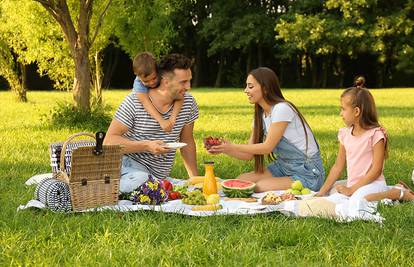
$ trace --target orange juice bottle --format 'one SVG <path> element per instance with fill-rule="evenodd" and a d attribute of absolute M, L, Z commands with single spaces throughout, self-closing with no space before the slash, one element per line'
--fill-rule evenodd
<path fill-rule="evenodd" d="M 205 176 L 203 186 L 203 194 L 206 196 L 208 196 L 212 194 L 217 194 L 217 185 L 214 172 L 214 162 L 205 162 Z"/>

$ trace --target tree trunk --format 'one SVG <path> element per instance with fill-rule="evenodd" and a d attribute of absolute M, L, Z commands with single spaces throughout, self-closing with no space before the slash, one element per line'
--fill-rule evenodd
<path fill-rule="evenodd" d="M 322 88 L 326 88 L 327 86 L 328 74 L 328 70 L 330 63 L 330 56 L 326 56 L 325 58 L 322 58 L 322 73 L 321 86 Z"/>
<path fill-rule="evenodd" d="M 73 91 L 74 107 L 85 112 L 90 112 L 90 94 L 91 82 L 89 56 L 88 56 L 90 45 L 93 43 L 94 37 L 92 38 L 92 42 L 89 42 L 89 29 L 92 12 L 93 0 L 79 0 L 79 14 L 76 18 L 77 29 L 76 29 L 66 0 L 55 1 L 49 0 L 34 0 L 40 3 L 51 15 L 59 23 L 67 41 L 70 49 L 71 55 L 74 61 L 75 67 L 75 73 Z M 98 32 L 99 26 L 95 30 L 95 37 Z M 109 0 L 107 7 L 111 3 Z M 102 18 L 104 13 L 100 14 Z"/>
<path fill-rule="evenodd" d="M 282 86 L 283 83 L 284 77 L 284 62 L 285 61 L 281 60 L 279 62 L 279 82 Z"/>
<path fill-rule="evenodd" d="M 110 82 L 114 73 L 114 72 L 117 67 L 119 59 L 120 49 L 116 48 L 112 48 L 107 54 L 105 54 L 104 74 L 102 87 L 106 88 L 110 86 Z"/>
<path fill-rule="evenodd" d="M 94 57 L 95 69 L 94 67 L 95 72 L 95 76 L 93 80 L 96 97 L 96 104 L 100 105 L 102 102 L 102 65 L 101 67 L 102 62 L 102 58 L 99 51 L 96 51 Z"/>
<path fill-rule="evenodd" d="M 27 74 L 26 65 L 23 64 L 19 62 L 17 64 L 19 72 L 18 79 L 19 81 L 17 85 L 16 83 L 15 93 L 16 91 L 18 101 L 25 102 L 27 102 Z"/>
<path fill-rule="evenodd" d="M 202 50 L 202 45 L 199 43 L 196 48 L 196 55 L 194 67 L 194 72 L 193 87 L 197 87 L 201 85 L 202 81 L 203 69 Z"/>
<path fill-rule="evenodd" d="M 80 48 L 76 49 L 74 54 L 75 68 L 75 77 L 73 91 L 73 98 L 75 107 L 85 112 L 90 112 L 90 93 L 91 81 L 89 61 L 88 52 L 88 46 L 80 46 Z"/>
<path fill-rule="evenodd" d="M 338 83 L 338 87 L 343 88 L 344 84 L 345 76 L 345 72 L 343 67 L 343 63 L 341 55 L 337 55 L 335 60 L 335 64 L 334 65 L 339 79 Z"/>
<path fill-rule="evenodd" d="M 302 83 L 302 55 L 297 55 L 296 68 L 296 79 L 297 87 L 301 87 Z"/>
<path fill-rule="evenodd" d="M 257 64 L 258 62 L 258 67 L 260 67 L 264 66 L 263 51 L 263 46 L 259 43 L 257 47 L 257 52 L 258 60 Z"/>
<path fill-rule="evenodd" d="M 386 68 L 385 64 L 381 63 L 380 62 L 377 66 L 377 87 L 382 88 L 384 84 L 385 68 Z"/>
<path fill-rule="evenodd" d="M 246 76 L 248 75 L 253 68 L 252 65 L 252 47 L 249 45 L 247 49 L 247 53 L 246 66 Z"/>
<path fill-rule="evenodd" d="M 223 51 L 220 55 L 219 64 L 216 78 L 214 87 L 221 87 L 222 81 L 223 72 L 224 66 L 224 61 L 225 59 Z"/>
<path fill-rule="evenodd" d="M 308 56 L 308 60 L 309 68 L 311 73 L 312 81 L 312 88 L 317 88 L 318 86 L 318 68 L 317 70 L 318 65 L 317 62 L 316 57 L 311 55 L 312 56 Z"/>

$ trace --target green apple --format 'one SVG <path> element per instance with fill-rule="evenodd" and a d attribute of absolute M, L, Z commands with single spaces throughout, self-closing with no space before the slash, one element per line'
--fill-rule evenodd
<path fill-rule="evenodd" d="M 301 191 L 293 189 L 292 189 L 291 193 L 295 195 L 301 195 L 302 194 Z"/>
<path fill-rule="evenodd" d="M 295 190 L 301 191 L 304 187 L 303 187 L 302 183 L 298 180 L 297 180 L 293 182 L 291 186 L 292 189 Z"/>
<path fill-rule="evenodd" d="M 302 195 L 306 195 L 311 194 L 311 190 L 307 188 L 305 188 L 301 191 Z"/>

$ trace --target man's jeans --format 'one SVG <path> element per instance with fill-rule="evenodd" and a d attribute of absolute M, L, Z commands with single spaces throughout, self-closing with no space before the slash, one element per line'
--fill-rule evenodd
<path fill-rule="evenodd" d="M 122 161 L 121 169 L 120 186 L 120 193 L 126 193 L 131 192 L 138 188 L 141 185 L 148 180 L 148 175 L 150 174 L 147 168 L 141 164 L 126 156 L 123 156 Z"/>

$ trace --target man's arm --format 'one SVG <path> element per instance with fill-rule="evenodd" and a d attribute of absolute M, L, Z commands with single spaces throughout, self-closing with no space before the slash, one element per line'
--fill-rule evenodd
<path fill-rule="evenodd" d="M 196 147 L 194 139 L 193 134 L 194 123 L 191 123 L 184 126 L 181 132 L 180 139 L 180 141 L 185 143 L 188 145 L 180 149 L 181 154 L 184 164 L 185 167 L 189 176 L 190 177 L 199 175 L 198 174 L 197 166 L 196 151 Z"/>
<path fill-rule="evenodd" d="M 122 146 L 122 152 L 125 154 L 131 153 L 148 152 L 155 154 L 162 154 L 171 151 L 167 148 L 163 147 L 164 142 L 160 140 L 156 140 L 148 141 L 150 140 L 136 141 L 127 139 L 123 135 L 128 131 L 128 127 L 115 119 L 113 119 L 109 127 L 104 140 L 104 145 L 111 145 L 118 144 Z"/>

